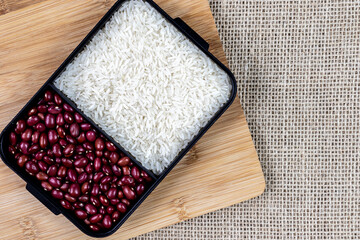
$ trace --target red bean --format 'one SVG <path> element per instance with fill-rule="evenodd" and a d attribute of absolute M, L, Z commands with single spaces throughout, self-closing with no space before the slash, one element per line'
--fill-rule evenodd
<path fill-rule="evenodd" d="M 58 140 L 58 136 L 56 131 L 52 129 L 50 131 L 49 129 L 48 136 L 48 140 L 50 144 L 50 145 L 54 145 Z"/>
<path fill-rule="evenodd" d="M 66 136 L 66 140 L 70 143 L 75 145 L 76 143 L 76 141 L 72 136 L 68 135 Z"/>
<path fill-rule="evenodd" d="M 90 217 L 90 220 L 89 218 L 90 222 L 94 224 L 95 223 L 97 223 L 103 219 L 103 215 L 101 214 L 95 214 L 97 215 L 92 215 L 94 216 Z"/>
<path fill-rule="evenodd" d="M 93 151 L 94 149 L 93 145 L 89 142 L 85 142 L 84 144 L 83 142 L 83 146 L 86 150 L 90 151 Z"/>
<path fill-rule="evenodd" d="M 89 131 L 91 129 L 91 125 L 88 123 L 82 123 L 80 126 L 83 131 Z"/>
<path fill-rule="evenodd" d="M 86 204 L 85 207 L 86 212 L 91 215 L 93 215 L 97 213 L 97 211 L 96 207 L 91 204 Z M 92 223 L 94 223 L 93 221 Z"/>
<path fill-rule="evenodd" d="M 26 142 L 22 141 L 19 146 L 20 150 L 23 154 L 29 154 L 28 150 L 30 146 L 28 142 Z"/>
<path fill-rule="evenodd" d="M 130 159 L 127 157 L 122 157 L 122 159 L 121 157 L 117 163 L 117 165 L 119 165 L 121 167 L 127 166 L 130 162 Z"/>
<path fill-rule="evenodd" d="M 50 176 L 56 176 L 57 172 L 57 167 L 54 165 L 53 165 L 49 167 L 47 171 L 47 174 Z"/>
<path fill-rule="evenodd" d="M 79 136 L 80 132 L 80 129 L 78 124 L 76 123 L 72 123 L 70 126 L 69 130 L 72 137 L 73 136 L 75 138 Z"/>
<path fill-rule="evenodd" d="M 115 210 L 116 209 L 112 206 L 108 206 L 106 209 L 106 211 L 108 214 L 112 214 Z"/>
<path fill-rule="evenodd" d="M 63 116 L 66 123 L 71 124 L 72 124 L 74 120 L 72 115 L 70 113 L 66 112 L 65 112 Z"/>
<path fill-rule="evenodd" d="M 98 198 L 94 196 L 90 196 L 90 200 L 91 204 L 92 204 L 96 207 L 100 207 L 101 205 L 101 204 Z"/>
<path fill-rule="evenodd" d="M 116 198 L 112 199 L 110 199 L 110 203 L 115 206 L 120 202 L 120 199 Z"/>
<path fill-rule="evenodd" d="M 95 196 L 99 194 L 100 190 L 99 185 L 95 183 L 92 188 L 91 193 L 91 195 Z"/>
<path fill-rule="evenodd" d="M 107 193 L 107 197 L 110 199 L 112 199 L 116 197 L 117 193 L 117 189 L 115 188 L 110 188 L 108 192 Z"/>
<path fill-rule="evenodd" d="M 147 182 L 151 182 L 152 180 L 152 178 L 143 170 L 142 169 L 141 175 Z"/>
<path fill-rule="evenodd" d="M 37 106 L 37 111 L 41 113 L 46 113 L 47 111 L 47 107 L 44 105 L 41 105 Z"/>
<path fill-rule="evenodd" d="M 57 157 L 61 157 L 62 155 L 61 151 L 61 147 L 60 144 L 57 143 L 53 145 L 52 150 L 55 156 Z"/>
<path fill-rule="evenodd" d="M 119 154 L 116 152 L 112 152 L 109 157 L 111 162 L 114 164 L 116 164 L 119 159 Z"/>
<path fill-rule="evenodd" d="M 84 120 L 82 116 L 78 113 L 76 113 L 74 114 L 75 120 L 77 123 L 82 123 Z"/>
<path fill-rule="evenodd" d="M 130 168 L 128 166 L 124 166 L 123 168 L 122 166 L 122 171 L 124 175 L 130 175 Z"/>
<path fill-rule="evenodd" d="M 86 158 L 83 158 L 79 159 L 74 162 L 74 166 L 78 168 L 82 168 L 86 166 L 88 164 L 88 160 Z"/>
<path fill-rule="evenodd" d="M 121 179 L 122 185 L 122 186 L 126 185 L 132 187 L 136 186 L 135 185 L 135 181 L 133 177 L 129 176 L 125 176 Z"/>
<path fill-rule="evenodd" d="M 55 114 L 54 115 L 61 113 L 62 109 L 61 107 L 52 105 L 53 106 L 49 106 L 48 108 L 48 112 L 51 114 Z"/>
<path fill-rule="evenodd" d="M 100 184 L 100 190 L 103 192 L 105 192 L 109 190 L 110 186 L 110 184 Z"/>
<path fill-rule="evenodd" d="M 114 144 L 110 142 L 106 142 L 106 146 L 107 150 L 112 151 L 110 152 L 116 151 L 116 148 Z"/>
<path fill-rule="evenodd" d="M 80 209 L 76 209 L 78 210 L 75 210 L 75 213 L 78 218 L 83 220 L 83 219 L 87 218 L 87 216 L 86 212 Z"/>
<path fill-rule="evenodd" d="M 40 120 L 40 118 L 36 115 L 32 116 L 30 116 L 27 121 L 27 125 L 31 127 L 37 124 Z"/>
<path fill-rule="evenodd" d="M 26 155 L 21 155 L 17 161 L 18 165 L 21 167 L 23 167 L 25 164 L 29 159 L 30 158 Z"/>
<path fill-rule="evenodd" d="M 93 168 L 91 163 L 90 163 L 86 166 L 85 171 L 89 174 L 93 172 Z"/>
<path fill-rule="evenodd" d="M 37 115 L 41 121 L 44 121 L 45 120 L 45 116 L 44 113 L 38 113 Z M 36 123 L 35 127 L 37 125 Z"/>
<path fill-rule="evenodd" d="M 66 200 L 62 199 L 60 202 L 60 203 L 62 206 L 63 207 L 66 209 L 71 209 L 72 208 L 70 203 Z"/>
<path fill-rule="evenodd" d="M 138 168 L 135 166 L 133 168 L 132 166 L 131 173 L 132 177 L 133 176 L 135 180 L 138 180 L 141 176 L 140 177 L 140 172 Z"/>
<path fill-rule="evenodd" d="M 102 168 L 102 170 L 105 174 L 109 175 L 112 174 L 112 171 L 110 166 L 106 165 L 105 164 Z"/>
<path fill-rule="evenodd" d="M 105 144 L 103 139 L 99 137 L 99 139 L 98 137 L 95 141 L 95 149 L 99 151 L 101 151 L 105 148 Z"/>
<path fill-rule="evenodd" d="M 53 186 L 55 188 L 59 188 L 61 185 L 61 181 L 58 179 L 54 177 L 50 177 L 48 181 L 52 187 Z"/>
<path fill-rule="evenodd" d="M 145 186 L 143 184 L 139 184 L 136 188 L 136 192 L 138 195 L 142 195 L 145 190 Z"/>
<path fill-rule="evenodd" d="M 96 139 L 96 135 L 95 131 L 91 130 L 89 131 L 87 131 L 86 136 L 87 140 L 91 142 L 94 142 Z"/>
<path fill-rule="evenodd" d="M 53 97 L 53 95 L 51 91 L 49 90 L 47 90 L 44 95 L 44 99 L 47 103 L 48 102 L 52 101 Z"/>
<path fill-rule="evenodd" d="M 41 181 L 44 181 L 48 179 L 48 177 L 46 173 L 42 172 L 38 172 L 36 175 L 36 178 Z"/>
<path fill-rule="evenodd" d="M 85 153 L 86 149 L 85 151 L 85 147 L 84 149 L 81 145 L 77 145 L 75 149 L 76 153 L 81 154 Z"/>
<path fill-rule="evenodd" d="M 91 187 L 89 182 L 84 182 L 81 187 L 81 191 L 83 194 L 87 194 L 89 191 Z"/>
<path fill-rule="evenodd" d="M 112 220 L 113 222 L 117 222 L 120 218 L 120 213 L 117 211 L 116 211 L 112 213 Z"/>
<path fill-rule="evenodd" d="M 99 199 L 102 204 L 102 205 L 107 206 L 109 205 L 109 200 L 103 195 L 102 194 L 99 198 Z"/>
<path fill-rule="evenodd" d="M 66 176 L 67 172 L 67 168 L 64 166 L 60 166 L 58 170 L 57 175 L 62 178 Z"/>
<path fill-rule="evenodd" d="M 65 130 L 61 127 L 59 125 L 58 127 L 57 125 L 56 130 L 60 138 L 65 138 L 66 134 Z"/>
<path fill-rule="evenodd" d="M 83 195 L 79 197 L 78 200 L 83 203 L 85 203 L 89 201 L 89 196 L 87 195 Z"/>
<path fill-rule="evenodd" d="M 80 209 L 84 207 L 84 203 L 80 202 L 77 202 L 73 204 L 73 207 L 77 209 Z"/>
<path fill-rule="evenodd" d="M 78 168 L 80 167 L 75 167 L 75 171 L 76 170 L 78 174 L 80 174 L 84 172 L 84 168 L 82 167 Z"/>
<path fill-rule="evenodd" d="M 69 159 L 65 158 L 62 158 L 61 161 L 64 166 L 68 168 L 72 167 L 73 166 L 73 162 Z"/>
<path fill-rule="evenodd" d="M 39 161 L 40 160 L 42 160 L 45 155 L 45 153 L 42 149 L 41 151 L 39 151 L 35 154 L 34 158 L 35 156 L 35 159 Z"/>
<path fill-rule="evenodd" d="M 86 136 L 84 132 L 81 132 L 79 136 L 77 138 L 78 143 L 84 143 L 86 140 Z"/>
<path fill-rule="evenodd" d="M 68 177 L 71 182 L 76 182 L 77 178 L 77 175 L 75 170 L 73 169 L 69 169 L 67 173 Z"/>
<path fill-rule="evenodd" d="M 76 202 L 76 198 L 72 197 L 69 193 L 66 193 L 64 196 L 64 198 L 68 201 L 73 203 Z"/>
<path fill-rule="evenodd" d="M 96 232 L 100 230 L 101 229 L 97 226 L 92 224 L 90 226 L 89 224 L 89 228 L 93 231 Z"/>
<path fill-rule="evenodd" d="M 94 153 L 92 152 L 88 152 L 87 151 L 86 156 L 90 161 L 94 161 L 95 157 Z"/>
<path fill-rule="evenodd" d="M 46 128 L 44 124 L 43 123 L 39 123 L 35 125 L 35 129 L 40 132 L 42 132 L 46 130 Z"/>
<path fill-rule="evenodd" d="M 47 135 L 46 133 L 42 133 L 40 136 L 39 141 L 40 147 L 44 149 L 45 148 L 46 148 L 48 144 L 48 140 Z"/>
<path fill-rule="evenodd" d="M 77 181 L 78 181 L 79 184 L 81 184 L 88 180 L 88 176 L 86 172 L 84 172 L 80 174 Z"/>
<path fill-rule="evenodd" d="M 56 125 L 55 119 L 54 115 L 50 114 L 47 114 L 45 117 L 45 126 L 48 128 L 54 128 Z"/>
<path fill-rule="evenodd" d="M 29 142 L 32 137 L 32 129 L 28 128 L 30 129 L 26 129 L 21 135 L 22 140 L 27 142 L 28 140 Z"/>
<path fill-rule="evenodd" d="M 117 204 L 117 210 L 121 213 L 126 213 L 127 211 L 127 207 L 124 203 L 121 203 Z"/>
<path fill-rule="evenodd" d="M 112 170 L 115 176 L 121 176 L 122 175 L 121 170 L 117 165 L 112 165 Z"/>
<path fill-rule="evenodd" d="M 43 161 L 48 164 L 50 165 L 54 163 L 53 159 L 51 158 L 47 155 L 46 154 L 43 158 Z"/>
<path fill-rule="evenodd" d="M 106 184 L 110 183 L 111 179 L 111 177 L 110 176 L 106 176 L 102 178 L 100 182 L 102 184 Z"/>
<path fill-rule="evenodd" d="M 43 182 L 42 180 L 41 185 L 45 191 L 51 191 L 53 188 L 48 182 L 44 181 Z"/>
<path fill-rule="evenodd" d="M 23 133 L 21 132 L 25 131 L 26 127 L 26 124 L 24 120 L 19 120 L 16 125 L 15 132 L 18 134 Z"/>
<path fill-rule="evenodd" d="M 16 148 L 15 147 L 10 145 L 8 148 L 8 151 L 13 155 L 17 154 L 16 153 Z"/>
<path fill-rule="evenodd" d="M 10 143 L 12 146 L 15 146 L 17 142 L 17 137 L 15 133 L 13 132 L 11 132 L 9 137 Z"/>
<path fill-rule="evenodd" d="M 31 108 L 28 112 L 28 116 L 31 116 L 36 114 L 37 112 L 37 108 Z"/>
<path fill-rule="evenodd" d="M 112 225 L 111 217 L 109 215 L 105 215 L 102 222 L 104 228 L 110 228 Z"/>
<path fill-rule="evenodd" d="M 58 126 L 62 126 L 66 123 L 65 122 L 63 115 L 60 113 L 59 113 L 56 118 L 56 123 Z"/>
<path fill-rule="evenodd" d="M 134 200 L 136 197 L 135 193 L 130 187 L 125 185 L 126 186 L 122 186 L 122 189 L 124 194 L 126 198 L 130 200 Z"/>
<path fill-rule="evenodd" d="M 39 167 L 41 171 L 46 172 L 47 172 L 48 167 L 46 163 L 43 161 L 39 161 L 37 162 Z"/>
<path fill-rule="evenodd" d="M 109 158 L 111 153 L 110 151 L 105 151 L 103 154 L 103 155 L 105 158 Z"/>
<path fill-rule="evenodd" d="M 80 187 L 78 183 L 75 183 L 71 184 L 68 190 L 68 192 L 71 196 L 75 197 L 79 197 L 80 195 Z"/>
<path fill-rule="evenodd" d="M 100 171 L 101 167 L 101 159 L 99 158 L 95 158 L 94 163 L 94 170 L 96 171 Z"/>
<path fill-rule="evenodd" d="M 93 180 L 96 184 L 98 182 L 103 178 L 104 174 L 103 172 L 99 172 L 95 174 L 93 178 Z"/>
<path fill-rule="evenodd" d="M 55 189 L 53 189 L 51 193 L 52 196 L 57 199 L 62 199 L 64 196 L 63 192 L 59 190 Z"/>
<path fill-rule="evenodd" d="M 38 152 L 40 150 L 40 146 L 37 144 L 35 144 L 31 146 L 28 150 L 29 154 L 32 154 Z"/>
<path fill-rule="evenodd" d="M 62 100 L 60 96 L 58 94 L 54 94 L 54 100 L 57 105 L 61 105 L 62 104 Z"/>
<path fill-rule="evenodd" d="M 125 204 L 126 206 L 130 206 L 131 204 L 129 200 L 125 198 L 123 198 L 122 200 L 121 198 L 121 202 Z"/>
<path fill-rule="evenodd" d="M 65 148 L 68 144 L 66 140 L 62 139 L 59 139 L 59 143 L 61 146 L 61 147 Z"/>
<path fill-rule="evenodd" d="M 70 185 L 69 183 L 65 183 L 61 185 L 60 190 L 64 192 L 67 192 Z"/>
<path fill-rule="evenodd" d="M 103 155 L 103 151 L 96 150 L 95 153 L 97 157 L 102 157 Z"/>
<path fill-rule="evenodd" d="M 32 135 L 32 139 L 31 137 L 32 141 L 32 143 L 38 143 L 40 135 L 40 132 L 39 131 L 35 131 Z"/>
<path fill-rule="evenodd" d="M 65 103 L 63 105 L 64 110 L 71 113 L 75 111 L 74 110 L 69 104 Z"/>
<path fill-rule="evenodd" d="M 75 148 L 76 147 L 72 144 L 69 144 L 64 148 L 63 153 L 65 157 L 69 157 L 73 155 Z"/>

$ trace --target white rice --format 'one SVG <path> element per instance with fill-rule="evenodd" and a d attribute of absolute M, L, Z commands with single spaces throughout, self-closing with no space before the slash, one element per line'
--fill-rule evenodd
<path fill-rule="evenodd" d="M 58 88 L 77 104 L 79 108 L 147 168 L 158 174 L 167 167 L 178 154 L 208 122 L 214 115 L 229 99 L 231 91 L 231 85 L 228 75 L 146 2 L 139 0 L 132 0 L 124 3 L 121 7 L 91 41 L 58 78 L 54 83 Z"/>

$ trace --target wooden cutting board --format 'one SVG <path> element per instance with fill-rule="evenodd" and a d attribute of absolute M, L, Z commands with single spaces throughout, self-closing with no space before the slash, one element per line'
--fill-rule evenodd
<path fill-rule="evenodd" d="M 263 192 L 265 185 L 263 175 L 241 106 L 237 98 L 230 108 L 204 136 L 191 151 L 173 170 L 120 229 L 107 239 L 126 239 L 222 208 L 232 205 L 259 195 Z M 0 130 L 6 125 L 55 70 L 113 4 L 115 0 L 64 0 L 60 1 L 42 0 L 0 0 Z M 0 164 L 0 238 L 7 239 L 77 239 L 88 238 L 61 215 L 55 216 L 37 200 L 25 190 L 25 183 L 2 162 Z M 227 62 L 207 0 L 157 0 L 158 4 L 173 17 L 180 17 L 209 42 L 211 52 L 223 62 Z"/>

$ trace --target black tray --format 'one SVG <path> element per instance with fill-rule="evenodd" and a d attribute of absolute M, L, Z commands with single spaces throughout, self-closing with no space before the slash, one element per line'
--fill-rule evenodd
<path fill-rule="evenodd" d="M 160 175 L 155 175 L 151 172 L 143 167 L 130 153 L 126 151 L 115 141 L 109 136 L 81 111 L 77 108 L 75 103 L 68 98 L 53 85 L 53 81 L 63 72 L 66 67 L 83 49 L 89 41 L 104 25 L 125 0 L 118 0 L 75 49 L 69 56 L 53 74 L 4 129 L 0 136 L 0 155 L 5 164 L 21 177 L 27 184 L 26 189 L 31 193 L 51 211 L 57 216 L 61 213 L 82 231 L 86 234 L 93 237 L 104 237 L 113 234 L 128 218 L 165 177 L 185 155 L 192 147 L 214 123 L 225 111 L 231 104 L 235 98 L 237 89 L 235 78 L 229 69 L 214 56 L 209 51 L 209 44 L 183 21 L 179 18 L 172 18 L 155 3 L 151 0 L 145 0 L 190 40 L 222 69 L 227 73 L 231 81 L 232 89 L 231 95 L 228 101 L 200 131 L 186 147 L 178 155 L 170 165 Z M 16 122 L 24 116 L 32 106 L 36 104 L 38 100 L 44 93 L 47 89 L 51 89 L 58 93 L 61 97 L 77 111 L 82 114 L 87 121 L 94 125 L 96 130 L 103 134 L 107 138 L 113 142 L 115 146 L 127 155 L 130 159 L 134 161 L 136 165 L 147 172 L 154 180 L 152 184 L 131 208 L 121 220 L 109 230 L 97 232 L 93 232 L 88 228 L 70 211 L 65 209 L 47 192 L 43 190 L 38 182 L 23 169 L 19 167 L 13 157 L 8 150 L 9 145 L 8 138 L 11 131 L 15 126 Z"/>

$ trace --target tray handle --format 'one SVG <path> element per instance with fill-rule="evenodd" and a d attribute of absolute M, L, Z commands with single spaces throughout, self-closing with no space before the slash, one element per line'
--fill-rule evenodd
<path fill-rule="evenodd" d="M 209 48 L 209 43 L 208 43 L 197 33 L 180 18 L 178 17 L 174 19 L 175 23 L 192 37 L 194 41 L 195 41 L 199 44 L 205 49 L 208 50 Z"/>
<path fill-rule="evenodd" d="M 44 205 L 53 213 L 56 215 L 59 215 L 61 212 L 58 208 L 51 203 L 47 198 L 34 187 L 31 185 L 27 184 L 26 187 L 27 190 L 36 198 Z"/>

